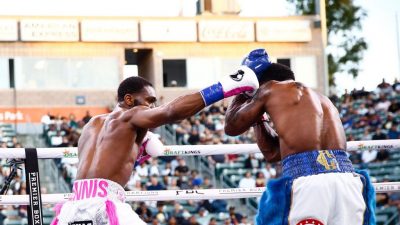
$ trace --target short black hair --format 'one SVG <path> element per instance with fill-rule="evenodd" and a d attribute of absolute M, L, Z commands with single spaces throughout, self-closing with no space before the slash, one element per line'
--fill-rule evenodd
<path fill-rule="evenodd" d="M 118 102 L 120 102 L 124 100 L 124 96 L 127 94 L 131 94 L 138 93 L 143 90 L 144 87 L 149 86 L 153 87 L 153 86 L 150 82 L 143 78 L 138 76 L 133 76 L 127 78 L 121 82 L 118 88 Z"/>
<path fill-rule="evenodd" d="M 259 81 L 260 83 L 264 83 L 273 80 L 280 81 L 291 80 L 295 80 L 295 77 L 293 71 L 288 67 L 282 64 L 276 63 L 272 63 L 259 77 Z"/>

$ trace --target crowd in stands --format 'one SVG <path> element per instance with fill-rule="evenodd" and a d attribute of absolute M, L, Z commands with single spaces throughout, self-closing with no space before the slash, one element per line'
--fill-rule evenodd
<path fill-rule="evenodd" d="M 4 194 L 13 195 L 21 195 L 26 194 L 26 186 L 24 164 L 18 165 L 22 169 L 17 169 L 17 173 L 13 180 L 9 185 L 8 190 L 4 189 L 5 183 L 11 172 L 10 164 L 7 159 L 0 159 L 0 190 L 5 191 Z M 26 219 L 27 215 L 27 206 L 21 205 L 0 205 L 0 211 L 1 209 L 0 218 L 0 224 L 7 223 L 7 221 L 19 220 Z M 0 148 L 21 148 L 22 146 L 15 134 L 14 128 L 8 124 L 0 124 Z"/>
<path fill-rule="evenodd" d="M 400 83 L 396 80 L 392 85 L 383 80 L 374 91 L 359 90 L 355 89 L 340 96 L 331 95 L 330 99 L 338 109 L 343 123 L 348 141 L 365 140 L 400 139 Z M 220 200 L 207 200 L 203 201 L 141 202 L 134 206 L 137 212 L 142 219 L 151 224 L 241 224 L 250 224 L 251 220 L 235 211 L 235 207 L 229 207 L 226 201 Z M 214 186 L 211 177 L 205 177 L 195 168 L 190 168 L 182 157 L 161 157 L 157 159 L 154 158 L 143 164 L 137 165 L 127 186 L 127 190 L 164 190 L 197 189 L 210 188 Z M 198 114 L 180 122 L 172 125 L 176 133 L 176 143 L 181 144 L 208 144 L 209 145 L 255 143 L 255 136 L 252 129 L 239 136 L 232 137 L 224 134 L 224 115 L 227 107 L 221 105 L 212 105 Z M 208 162 L 216 167 L 220 164 L 233 164 L 240 162 L 243 167 L 237 171 L 239 176 L 234 185 L 241 187 L 264 187 L 269 179 L 279 176 L 281 170 L 279 164 L 272 164 L 265 162 L 261 154 L 235 155 L 215 155 L 207 157 Z M 46 115 L 43 120 L 45 127 L 45 136 L 50 146 L 75 146 L 83 127 L 90 119 L 90 113 L 85 117 L 78 121 L 72 113 L 68 118 Z M 372 149 L 371 150 L 355 152 L 350 155 L 351 160 L 360 168 L 370 169 L 368 166 L 391 161 L 392 153 L 386 150 Z M 378 207 L 396 207 L 400 210 L 400 194 L 396 193 L 390 194 L 377 194 Z M 58 162 L 67 180 L 73 182 L 76 172 L 76 165 Z M 397 181 L 389 179 L 392 177 L 376 177 L 372 174 L 374 181 Z M 400 163 L 396 165 L 400 168 Z"/>

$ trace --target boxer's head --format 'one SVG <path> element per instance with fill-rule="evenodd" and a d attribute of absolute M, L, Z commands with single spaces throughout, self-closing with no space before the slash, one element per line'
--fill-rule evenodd
<path fill-rule="evenodd" d="M 131 108 L 135 106 L 141 105 L 146 106 L 151 108 L 155 107 L 155 103 L 157 99 L 155 91 L 152 84 L 148 81 L 143 78 L 136 76 L 127 78 L 121 82 L 118 88 L 118 102 L 123 103 L 126 107 Z"/>
<path fill-rule="evenodd" d="M 293 71 L 288 67 L 282 64 L 277 63 L 272 63 L 259 77 L 259 81 L 261 86 L 262 84 L 272 80 L 280 81 L 291 80 L 295 80 L 295 77 Z"/>

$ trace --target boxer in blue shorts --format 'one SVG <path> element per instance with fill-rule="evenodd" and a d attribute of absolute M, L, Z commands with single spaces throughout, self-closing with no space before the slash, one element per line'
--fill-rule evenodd
<path fill-rule="evenodd" d="M 251 52 L 243 61 L 243 65 L 255 60 L 270 64 L 256 72 L 260 85 L 258 91 L 252 96 L 241 94 L 235 97 L 231 103 L 226 114 L 225 131 L 228 135 L 239 135 L 253 126 L 259 148 L 268 162 L 282 161 L 283 169 L 283 176 L 268 183 L 259 203 L 259 210 L 255 219 L 257 225 L 312 225 L 375 225 L 375 193 L 368 175 L 362 171 L 355 171 L 346 154 L 346 139 L 344 130 L 337 110 L 328 98 L 295 81 L 295 77 L 290 68 L 280 64 L 270 62 L 268 55 L 264 49 L 258 49 Z"/>

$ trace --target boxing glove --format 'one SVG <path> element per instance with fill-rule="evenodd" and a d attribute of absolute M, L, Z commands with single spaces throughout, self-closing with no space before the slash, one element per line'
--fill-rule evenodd
<path fill-rule="evenodd" d="M 259 83 L 255 73 L 252 69 L 245 65 L 241 65 L 238 69 L 236 73 L 225 77 L 219 82 L 204 89 L 200 91 L 206 106 L 213 104 L 213 103 L 223 99 L 229 97 L 245 92 L 252 92 L 259 88 Z"/>
<path fill-rule="evenodd" d="M 253 70 L 258 79 L 259 79 L 263 72 L 272 64 L 267 53 L 265 49 L 256 49 L 252 51 L 243 59 L 242 64 L 243 65 L 248 67 L 252 70 Z"/>
<path fill-rule="evenodd" d="M 136 162 L 136 164 L 141 164 L 145 161 L 152 157 L 156 157 L 162 155 L 165 149 L 164 145 L 163 144 L 158 137 L 158 135 L 148 131 L 142 142 L 142 144 L 140 148 L 139 149 L 139 153 Z"/>

